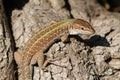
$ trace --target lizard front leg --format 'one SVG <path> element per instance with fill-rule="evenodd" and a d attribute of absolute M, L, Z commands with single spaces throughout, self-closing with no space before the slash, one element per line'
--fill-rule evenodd
<path fill-rule="evenodd" d="M 61 34 L 61 41 L 64 42 L 70 42 L 68 41 L 72 42 L 76 42 L 76 39 L 72 37 L 67 37 L 69 36 L 69 32 L 67 31 Z"/>
<path fill-rule="evenodd" d="M 60 36 L 62 37 L 60 37 L 62 42 L 68 42 L 69 40 L 68 35 L 69 37 L 69 33 L 70 32 L 67 31 L 63 32 Z"/>

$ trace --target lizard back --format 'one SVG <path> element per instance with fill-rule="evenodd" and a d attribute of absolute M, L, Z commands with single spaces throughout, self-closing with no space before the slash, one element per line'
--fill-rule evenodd
<path fill-rule="evenodd" d="M 24 54 L 24 59 L 27 63 L 28 64 L 29 64 L 32 57 L 32 56 L 40 50 L 44 51 L 46 48 L 47 47 L 48 47 L 51 42 L 54 42 L 52 41 L 60 35 L 60 31 L 65 31 L 67 29 L 67 25 L 74 21 L 76 19 L 69 19 L 71 20 L 66 20 L 65 22 L 65 20 L 52 25 L 48 27 L 46 27 L 42 29 L 35 33 L 35 35 L 33 35 L 33 36 L 28 42 L 26 45 L 23 54 L 24 52 L 23 56 Z"/>

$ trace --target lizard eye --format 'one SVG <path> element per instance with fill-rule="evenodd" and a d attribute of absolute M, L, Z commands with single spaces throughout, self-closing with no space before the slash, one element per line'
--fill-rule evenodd
<path fill-rule="evenodd" d="M 80 28 L 83 30 L 84 30 L 84 28 Z"/>

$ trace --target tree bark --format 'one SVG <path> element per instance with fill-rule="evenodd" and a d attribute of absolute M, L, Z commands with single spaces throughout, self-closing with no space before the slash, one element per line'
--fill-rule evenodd
<path fill-rule="evenodd" d="M 3 2 L 4 1 L 0 0 L 0 80 L 15 80 L 15 76 L 14 65 L 13 55 L 14 49 L 14 45 L 12 37 L 11 32 L 10 26 L 8 24 L 6 15 L 5 10 L 3 3 Z"/>
<path fill-rule="evenodd" d="M 13 52 L 11 45 L 15 46 L 15 49 L 14 47 L 12 48 L 17 50 L 17 48 L 22 51 L 23 51 L 25 45 L 27 41 L 31 38 L 33 34 L 41 28 L 45 27 L 46 26 L 50 27 L 48 26 L 53 23 L 51 22 L 54 20 L 60 21 L 61 20 L 71 18 L 76 18 L 83 19 L 87 21 L 92 25 L 96 32 L 94 35 L 88 36 L 81 35 L 80 37 L 76 36 L 71 36 L 72 38 L 71 37 L 72 42 L 70 43 L 62 43 L 61 41 L 53 44 L 50 48 L 46 53 L 47 57 L 60 58 L 60 60 L 52 62 L 47 66 L 46 67 L 46 71 L 43 71 L 39 69 L 37 65 L 34 66 L 34 80 L 87 80 L 111 80 L 120 79 L 120 47 L 120 14 L 116 13 L 113 13 L 106 10 L 97 3 L 96 0 L 31 0 L 17 1 L 13 0 L 9 4 L 9 0 L 5 1 L 10 5 L 9 6 L 7 10 L 7 7 L 6 9 L 11 15 L 10 17 L 8 14 L 8 18 L 11 22 L 11 27 L 7 27 L 7 22 L 1 18 L 1 22 L 5 22 L 1 24 L 1 31 L 0 31 L 3 38 L 1 38 L 1 43 L 5 47 L 1 47 L 1 55 L 6 55 L 7 56 L 5 60 L 6 61 L 11 64 L 9 68 L 10 71 L 6 70 L 8 69 L 8 65 L 7 64 L 7 68 L 5 64 L 5 69 L 2 71 L 7 71 L 8 75 L 12 70 L 14 74 L 13 66 L 12 68 L 11 66 L 15 65 L 12 63 L 13 55 L 12 50 Z M 4 59 L 1 59 L 1 63 L 3 64 Z M 1 9 L 1 14 L 3 17 L 3 12 Z M 14 32 L 13 33 L 12 35 L 10 31 Z M 7 79 L 9 80 L 13 80 L 12 77 L 11 79 Z M 5 75 L 1 76 L 4 77 Z M 11 8 L 10 6 L 11 3 Z M 14 37 L 9 37 L 12 36 Z M 15 43 L 17 44 L 12 44 Z"/>

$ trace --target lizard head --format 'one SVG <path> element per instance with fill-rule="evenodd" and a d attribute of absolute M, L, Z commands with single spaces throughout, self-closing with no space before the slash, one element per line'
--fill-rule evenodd
<path fill-rule="evenodd" d="M 95 32 L 95 31 L 91 25 L 87 22 L 81 19 L 76 19 L 72 24 L 70 30 L 69 28 L 69 33 L 73 35 L 80 34 L 84 34 L 88 35 L 96 33 Z"/>

